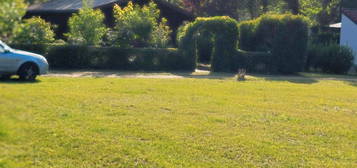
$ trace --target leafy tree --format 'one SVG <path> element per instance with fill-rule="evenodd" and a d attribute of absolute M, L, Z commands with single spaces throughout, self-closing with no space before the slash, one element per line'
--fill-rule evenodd
<path fill-rule="evenodd" d="M 11 42 L 11 38 L 13 37 L 15 32 L 19 25 L 23 16 L 25 15 L 27 6 L 24 2 L 23 0 L 1 0 L 0 3 L 0 38 L 4 41 Z"/>
<path fill-rule="evenodd" d="M 93 45 L 97 45 L 101 43 L 104 36 L 107 32 L 108 30 L 105 25 L 104 22 L 105 17 L 103 13 L 99 10 L 95 10 L 90 7 L 90 2 L 84 1 L 83 2 L 83 8 L 79 10 L 79 14 L 74 14 L 69 20 L 68 24 L 69 28 L 69 33 L 65 34 L 68 38 L 69 42 L 73 44 Z"/>
<path fill-rule="evenodd" d="M 238 20 L 244 20 L 256 18 L 263 14 L 268 13 L 285 13 L 300 14 L 308 17 L 311 21 L 312 25 L 321 26 L 327 25 L 331 23 L 336 22 L 340 19 L 339 12 L 341 0 L 225 0 L 224 2 L 221 0 L 182 0 L 182 4 L 186 9 L 190 10 L 199 16 L 208 16 L 227 15 L 232 17 Z M 355 3 L 355 7 L 357 7 L 357 1 L 353 0 L 344 0 L 345 7 L 354 7 L 352 3 Z"/>
<path fill-rule="evenodd" d="M 162 17 L 161 22 L 160 22 L 156 28 L 155 26 L 152 35 L 152 45 L 157 48 L 163 48 L 167 47 L 170 41 L 170 33 L 172 32 L 167 24 L 167 19 L 163 18 Z"/>
<path fill-rule="evenodd" d="M 21 28 L 17 34 L 14 40 L 16 43 L 23 44 L 39 44 L 50 43 L 54 41 L 54 37 L 55 35 L 52 29 L 51 28 L 51 24 L 46 22 L 42 19 L 38 17 L 34 17 L 29 19 L 24 20 L 24 22 L 21 26 Z"/>
<path fill-rule="evenodd" d="M 149 4 L 142 7 L 138 5 L 135 5 L 130 1 L 127 6 L 123 8 L 117 5 L 114 8 L 114 16 L 116 20 L 116 24 L 111 36 L 114 45 L 118 45 L 122 47 L 143 47 L 147 46 L 158 47 L 165 47 L 168 43 L 170 39 L 169 35 L 171 31 L 167 25 L 167 20 L 164 18 L 160 20 L 160 12 L 155 3 L 151 2 Z"/>

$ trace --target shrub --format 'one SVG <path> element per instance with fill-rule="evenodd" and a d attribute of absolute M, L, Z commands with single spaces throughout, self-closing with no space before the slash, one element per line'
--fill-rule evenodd
<path fill-rule="evenodd" d="M 23 50 L 35 53 L 42 55 L 46 55 L 48 53 L 50 46 L 46 44 L 11 44 L 10 46 L 15 49 Z"/>
<path fill-rule="evenodd" d="M 25 15 L 27 6 L 24 2 L 23 0 L 1 0 L 0 3 L 0 38 L 2 41 L 11 42 L 11 41 L 14 36 L 14 34 L 20 23 L 23 16 Z"/>
<path fill-rule="evenodd" d="M 321 70 L 322 72 L 329 73 L 344 74 L 348 72 L 351 68 L 353 65 L 353 53 L 351 49 L 347 47 L 343 46 L 339 46 L 338 44 L 331 44 L 329 45 L 310 45 L 308 51 L 308 56 L 307 69 L 310 70 L 316 70 L 314 71 Z"/>
<path fill-rule="evenodd" d="M 51 24 L 45 21 L 39 17 L 35 17 L 28 19 L 24 20 L 24 22 L 21 27 L 19 31 L 16 35 L 14 42 L 20 44 L 41 44 L 50 43 L 54 41 L 54 37 L 55 35 L 52 29 L 51 28 Z"/>
<path fill-rule="evenodd" d="M 97 45 L 101 43 L 102 39 L 106 33 L 107 29 L 104 23 L 105 16 L 104 15 L 100 10 L 95 10 L 91 8 L 87 7 L 86 7 L 82 9 L 80 9 L 78 14 L 73 14 L 73 16 L 69 19 L 68 23 L 69 29 L 69 33 L 68 33 L 64 35 L 68 37 L 68 39 L 71 44 L 82 45 Z"/>
<path fill-rule="evenodd" d="M 257 20 L 251 20 L 249 21 L 245 21 L 241 22 L 238 24 L 239 30 L 239 49 L 247 51 L 255 51 L 255 39 L 256 41 L 255 31 L 257 23 Z"/>
<path fill-rule="evenodd" d="M 145 47 L 149 46 L 154 47 L 166 47 L 170 40 L 170 36 L 171 30 L 167 25 L 167 21 L 165 18 L 159 19 L 160 15 L 160 11 L 155 3 L 151 2 L 149 4 L 142 7 L 138 5 L 135 5 L 130 1 L 126 7 L 122 8 L 118 5 L 114 6 L 114 16 L 116 20 L 116 24 L 111 36 L 114 45 L 122 47 Z M 157 21 L 160 20 L 160 22 Z"/>
<path fill-rule="evenodd" d="M 190 70 L 187 61 L 179 53 L 176 49 L 166 49 L 144 48 L 129 48 L 127 49 L 115 47 L 94 47 L 80 46 L 67 45 L 63 46 L 52 46 L 49 52 L 46 56 L 52 68 L 80 69 L 81 68 L 109 69 L 124 70 Z"/>
<path fill-rule="evenodd" d="M 338 44 L 339 42 L 339 37 L 340 37 L 339 33 L 333 32 L 318 32 L 313 34 L 310 37 L 310 42 L 313 44 L 330 45 L 328 44 Z"/>
<path fill-rule="evenodd" d="M 211 70 L 214 72 L 228 72 L 235 71 L 232 65 L 233 59 L 233 55 L 235 55 L 236 51 L 238 36 L 237 22 L 233 19 L 229 17 L 224 16 L 222 17 L 198 18 L 193 22 L 188 24 L 181 28 L 178 34 L 179 49 L 182 54 L 191 63 L 191 68 L 193 71 L 196 67 L 197 55 L 196 51 L 197 47 L 196 39 L 200 32 L 208 31 L 214 34 L 214 46 L 211 63 Z"/>
<path fill-rule="evenodd" d="M 306 54 L 308 39 L 308 23 L 304 17 L 291 15 L 286 15 L 281 17 L 281 23 L 278 29 L 277 37 L 273 38 L 272 60 L 273 64 L 271 64 L 274 68 L 274 72 L 285 73 L 294 73 L 302 71 L 304 67 L 306 60 Z"/>
<path fill-rule="evenodd" d="M 246 72 L 255 73 L 267 73 L 271 72 L 269 64 L 272 56 L 270 53 L 264 52 L 251 52 L 240 50 L 238 50 L 235 55 L 234 58 L 234 69 L 238 70 L 239 69 L 245 69 L 248 71 Z"/>
<path fill-rule="evenodd" d="M 308 22 L 304 17 L 296 15 L 286 14 L 282 15 L 264 15 L 255 20 L 238 24 L 240 32 L 240 36 L 239 47 L 244 50 L 253 51 L 271 52 L 272 56 L 269 65 L 269 70 L 274 73 L 295 73 L 303 70 L 306 59 L 306 52 L 308 40 Z"/>

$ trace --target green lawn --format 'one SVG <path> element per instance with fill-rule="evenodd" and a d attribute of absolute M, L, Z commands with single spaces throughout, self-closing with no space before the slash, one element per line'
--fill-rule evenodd
<path fill-rule="evenodd" d="M 78 168 L 179 167 L 301 167 L 357 167 L 357 83 L 340 80 L 325 80 L 309 78 L 300 79 L 260 77 L 252 78 L 245 82 L 237 82 L 232 79 L 132 79 L 106 78 L 66 78 L 42 77 L 38 83 L 19 83 L 15 81 L 0 83 L 0 168 Z"/>

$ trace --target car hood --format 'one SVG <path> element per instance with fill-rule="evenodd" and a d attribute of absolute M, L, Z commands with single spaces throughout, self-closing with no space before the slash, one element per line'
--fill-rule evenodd
<path fill-rule="evenodd" d="M 15 54 L 24 55 L 24 56 L 28 56 L 40 59 L 44 59 L 44 57 L 38 54 L 33 53 L 25 51 L 19 50 L 14 50 L 14 48 L 11 52 Z"/>

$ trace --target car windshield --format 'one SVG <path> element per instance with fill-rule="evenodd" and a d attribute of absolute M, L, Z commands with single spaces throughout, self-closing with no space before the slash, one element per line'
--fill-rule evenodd
<path fill-rule="evenodd" d="M 11 50 L 12 49 L 0 40 L 0 45 L 3 49 L 7 50 Z"/>

